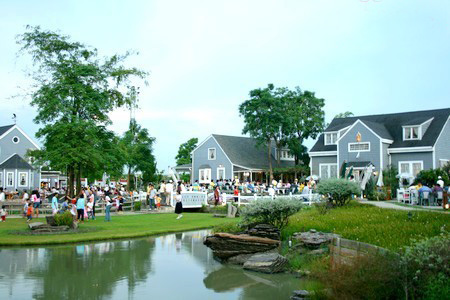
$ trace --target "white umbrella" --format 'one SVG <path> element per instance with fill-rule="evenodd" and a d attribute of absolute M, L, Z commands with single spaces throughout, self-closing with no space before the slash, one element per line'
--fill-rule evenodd
<path fill-rule="evenodd" d="M 309 175 L 306 179 L 306 180 L 310 180 L 311 178 L 311 176 L 313 180 L 318 180 L 318 176 L 316 175 L 311 175 L 310 177 Z"/>
<path fill-rule="evenodd" d="M 361 189 L 364 190 L 365 190 L 365 187 L 373 171 L 373 165 L 371 164 L 367 167 L 366 167 L 363 179 L 361 182 Z"/>
<path fill-rule="evenodd" d="M 378 176 L 377 186 L 381 187 L 384 186 L 383 181 L 383 177 L 382 170 L 380 170 L 379 177 Z"/>

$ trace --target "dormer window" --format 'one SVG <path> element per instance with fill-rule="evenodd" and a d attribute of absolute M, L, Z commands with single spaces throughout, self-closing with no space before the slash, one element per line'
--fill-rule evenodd
<path fill-rule="evenodd" d="M 335 145 L 338 138 L 338 134 L 337 132 L 333 132 L 331 133 L 325 133 L 325 145 Z"/>
<path fill-rule="evenodd" d="M 403 127 L 403 139 L 406 140 L 420 140 L 421 138 L 421 127 L 419 126 L 407 126 Z"/>
<path fill-rule="evenodd" d="M 287 150 L 281 150 L 280 155 L 280 159 L 283 160 L 294 160 L 294 155 L 289 152 L 291 151 Z"/>

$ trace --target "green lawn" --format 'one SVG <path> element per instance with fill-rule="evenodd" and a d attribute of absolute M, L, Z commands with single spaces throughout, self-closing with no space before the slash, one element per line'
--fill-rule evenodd
<path fill-rule="evenodd" d="M 176 214 L 154 214 L 136 215 L 118 216 L 112 215 L 112 222 L 104 222 L 103 217 L 80 224 L 80 229 L 92 230 L 87 232 L 81 233 L 62 234 L 54 235 L 20 235 L 12 233 L 22 230 L 25 231 L 29 230 L 25 219 L 17 218 L 7 218 L 6 222 L 0 223 L 0 245 L 4 246 L 21 245 L 55 244 L 102 240 L 145 236 L 166 233 L 208 228 L 229 222 L 237 222 L 238 219 L 214 218 L 211 214 L 199 213 L 184 213 L 182 219 L 176 220 Z M 37 221 L 45 222 L 45 219 L 33 219 L 34 222 Z"/>
<path fill-rule="evenodd" d="M 305 231 L 310 229 L 314 229 L 325 232 L 333 232 L 339 234 L 344 238 L 360 241 L 376 245 L 396 251 L 405 246 L 410 245 L 413 239 L 417 240 L 433 236 L 440 234 L 442 228 L 449 229 L 450 221 L 450 215 L 448 214 L 419 211 L 412 211 L 412 217 L 408 218 L 408 212 L 406 211 L 379 208 L 374 206 L 355 203 L 351 203 L 349 206 L 333 209 L 324 215 L 320 214 L 315 208 L 303 210 L 290 218 L 290 223 L 283 233 L 284 238 L 296 232 Z"/>

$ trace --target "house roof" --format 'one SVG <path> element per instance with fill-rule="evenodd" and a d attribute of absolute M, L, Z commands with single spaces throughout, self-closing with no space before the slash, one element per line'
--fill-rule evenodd
<path fill-rule="evenodd" d="M 0 169 L 33 169 L 33 167 L 20 156 L 18 154 L 14 154 L 2 163 L 0 165 Z"/>
<path fill-rule="evenodd" d="M 0 136 L 1 136 L 15 125 L 13 124 L 14 125 L 0 126 Z"/>
<path fill-rule="evenodd" d="M 450 115 L 450 108 L 443 109 L 387 114 L 349 117 L 347 118 L 335 118 L 330 124 L 325 131 L 337 131 L 353 124 L 359 119 L 377 134 L 381 137 L 385 139 L 393 140 L 393 143 L 388 148 L 418 147 L 423 146 L 434 146 L 435 143 L 443 127 Z M 413 125 L 419 125 L 433 118 L 428 128 L 424 134 L 421 140 L 417 140 L 403 141 L 403 131 L 402 126 Z M 324 145 L 324 134 L 322 134 L 312 148 L 310 152 L 325 151 L 336 151 L 336 145 Z"/>
<path fill-rule="evenodd" d="M 243 137 L 220 135 L 214 134 L 212 135 L 234 165 L 251 169 L 256 169 L 265 170 L 269 169 L 268 154 L 267 146 L 263 145 L 258 145 L 257 140 L 249 137 Z M 286 161 L 280 160 L 280 167 L 286 167 L 295 165 L 293 161 Z M 277 168 L 277 163 L 274 157 L 272 157 L 272 166 Z"/>

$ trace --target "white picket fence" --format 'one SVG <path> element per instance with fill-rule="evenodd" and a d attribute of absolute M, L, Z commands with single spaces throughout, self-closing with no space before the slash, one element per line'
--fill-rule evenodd
<path fill-rule="evenodd" d="M 232 201 L 236 201 L 235 198 L 237 197 L 237 205 L 246 205 L 254 201 L 262 199 L 274 199 L 277 197 L 287 197 L 293 199 L 297 199 L 307 205 L 311 205 L 314 203 L 321 201 L 321 195 L 316 193 L 309 192 L 308 194 L 294 194 L 290 193 L 287 195 L 281 195 L 273 196 L 265 195 L 263 196 L 255 194 L 251 196 L 247 195 L 244 196 L 239 193 L 238 196 L 235 196 L 232 194 L 223 193 L 221 196 L 222 205 L 226 205 L 226 203 Z"/>

